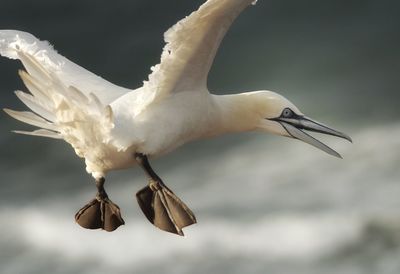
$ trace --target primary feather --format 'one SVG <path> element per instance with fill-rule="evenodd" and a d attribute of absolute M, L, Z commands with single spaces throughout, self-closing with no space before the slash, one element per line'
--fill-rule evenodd
<path fill-rule="evenodd" d="M 40 80 L 43 77 L 48 79 L 50 72 L 56 75 L 62 82 L 66 86 L 73 86 L 85 94 L 94 93 L 104 104 L 108 104 L 124 94 L 131 91 L 131 90 L 113 84 L 90 72 L 57 53 L 47 41 L 41 41 L 29 33 L 13 30 L 0 30 L 0 54 L 11 59 L 20 59 L 30 74 Z"/>
<path fill-rule="evenodd" d="M 165 45 L 161 55 L 161 59 L 159 64 L 151 68 L 152 72 L 143 87 L 145 91 L 140 99 L 144 102 L 134 110 L 138 113 L 150 105 L 163 99 L 171 93 L 185 92 L 195 90 L 201 92 L 208 92 L 207 87 L 207 77 L 217 51 L 223 38 L 234 20 L 244 9 L 252 3 L 255 3 L 254 0 L 209 0 L 200 7 L 199 9 L 177 23 L 164 33 Z"/>
<path fill-rule="evenodd" d="M 5 112 L 14 118 L 28 124 L 41 128 L 41 129 L 30 132 L 26 131 L 14 131 L 17 133 L 29 135 L 61 139 L 61 138 L 71 144 L 78 156 L 85 158 L 87 166 L 88 172 L 101 174 L 105 168 L 100 166 L 104 165 L 104 160 L 109 150 L 115 150 L 113 146 L 109 144 L 110 138 L 110 131 L 114 127 L 112 110 L 110 106 L 105 104 L 99 99 L 95 93 L 84 93 L 74 86 L 67 86 L 63 80 L 59 78 L 59 74 L 51 71 L 29 53 L 21 50 L 21 47 L 17 47 L 15 55 L 21 60 L 29 73 L 21 71 L 20 75 L 31 94 L 25 93 L 21 91 L 16 91 L 17 97 L 34 112 L 24 112 L 5 109 Z"/>

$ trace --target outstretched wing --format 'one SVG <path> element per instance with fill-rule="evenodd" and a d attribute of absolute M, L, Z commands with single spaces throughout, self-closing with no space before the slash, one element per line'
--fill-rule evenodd
<path fill-rule="evenodd" d="M 59 139 L 63 139 L 72 145 L 75 149 L 78 155 L 86 158 L 85 154 L 85 150 L 108 143 L 109 132 L 113 126 L 113 115 L 111 107 L 102 103 L 96 95 L 92 93 L 86 95 L 73 86 L 67 86 L 59 79 L 55 73 L 47 71 L 29 54 L 20 51 L 17 52 L 18 58 L 22 60 L 26 69 L 31 72 L 20 71 L 20 76 L 31 94 L 20 91 L 16 91 L 17 97 L 33 112 L 27 111 L 16 111 L 8 109 L 4 109 L 6 113 L 14 118 L 23 122 L 41 128 L 32 132 L 20 131 L 15 131 L 18 133 Z"/>
<path fill-rule="evenodd" d="M 98 155 L 103 155 L 110 146 L 110 132 L 114 125 L 113 113 L 110 105 L 104 105 L 94 93 L 85 94 L 73 86 L 66 86 L 56 74 L 51 71 L 47 71 L 45 67 L 38 63 L 34 57 L 22 51 L 18 51 L 17 55 L 29 72 L 20 71 L 20 75 L 30 93 L 26 93 L 21 91 L 16 91 L 17 96 L 31 111 L 16 111 L 8 109 L 4 109 L 5 112 L 14 118 L 28 124 L 39 127 L 39 129 L 31 132 L 23 131 L 15 131 L 16 133 L 60 139 L 63 139 L 70 144 L 74 148 L 77 155 L 86 159 L 87 171 L 97 178 L 103 174 L 105 168 L 98 160 Z"/>
<path fill-rule="evenodd" d="M 199 9 L 177 23 L 164 34 L 164 39 L 166 43 L 162 53 L 160 64 L 153 67 L 148 82 L 145 82 L 144 87 L 148 90 L 146 96 L 148 96 L 142 100 L 149 103 L 160 100 L 170 93 L 175 92 L 199 90 L 207 90 L 207 77 L 218 48 L 224 36 L 234 20 L 248 5 L 256 2 L 253 0 L 209 0 L 199 8 Z"/>
<path fill-rule="evenodd" d="M 0 54 L 11 59 L 20 59 L 24 64 L 30 74 L 35 72 L 21 60 L 19 52 L 29 56 L 47 72 L 52 72 L 66 87 L 73 86 L 78 89 L 87 96 L 91 93 L 95 94 L 98 99 L 104 104 L 107 105 L 122 95 L 131 91 L 131 90 L 117 86 L 90 72 L 57 53 L 48 42 L 39 40 L 31 34 L 25 32 L 13 30 L 0 30 Z"/>
<path fill-rule="evenodd" d="M 85 158 L 87 166 L 87 171 L 98 177 L 104 171 L 102 166 L 98 164 L 97 157 L 109 148 L 110 132 L 114 125 L 112 109 L 108 103 L 120 96 L 124 91 L 69 61 L 55 52 L 46 44 L 37 40 L 25 40 L 35 38 L 28 34 L 11 31 L 0 31 L 0 53 L 7 57 L 21 60 L 27 71 L 20 71 L 20 76 L 30 93 L 16 91 L 17 97 L 32 111 L 16 111 L 8 109 L 4 109 L 6 113 L 16 119 L 39 128 L 31 132 L 23 131 L 14 131 L 18 133 L 51 138 L 62 139 L 71 144 L 78 156 Z M 101 89 L 102 85 L 112 90 Z"/>

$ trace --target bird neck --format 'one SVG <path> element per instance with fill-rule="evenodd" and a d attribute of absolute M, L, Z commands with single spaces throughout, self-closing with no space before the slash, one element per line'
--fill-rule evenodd
<path fill-rule="evenodd" d="M 219 96 L 215 95 L 216 100 L 218 107 L 220 111 L 221 123 L 221 127 L 224 132 L 238 132 L 251 131 L 256 129 L 262 118 L 262 101 L 258 92 L 247 92 L 245 93 Z"/>

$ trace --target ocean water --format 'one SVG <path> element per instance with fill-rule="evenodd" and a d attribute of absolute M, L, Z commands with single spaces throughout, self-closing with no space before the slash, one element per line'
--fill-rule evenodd
<path fill-rule="evenodd" d="M 212 156 L 196 152 L 196 159 L 180 163 L 174 168 L 162 169 L 164 179 L 194 211 L 198 218 L 198 224 L 185 229 L 185 238 L 162 232 L 150 225 L 139 210 L 133 195 L 145 182 L 144 176 L 135 173 L 132 180 L 117 178 L 108 184 L 111 198 L 121 206 L 127 224 L 112 233 L 84 230 L 74 223 L 73 216 L 76 210 L 94 194 L 94 189 L 77 189 L 68 193 L 50 193 L 39 200 L 31 199 L 23 204 L 2 202 L 0 210 L 1 246 L 0 257 L 1 273 L 15 274 L 32 273 L 151 273 L 263 273 L 400 273 L 400 215 L 398 211 L 400 204 L 400 171 L 398 167 L 400 160 L 400 123 L 361 130 L 353 134 L 354 144 L 330 140 L 330 144 L 344 154 L 344 160 L 335 159 L 296 141 L 275 139 L 267 140 L 264 135 L 255 134 L 249 136 L 225 150 L 215 150 Z M 33 181 L 34 185 L 42 191 L 46 188 L 41 182 Z M 13 171 L 1 170 L 6 177 Z"/>
<path fill-rule="evenodd" d="M 181 197 L 196 214 L 199 223 L 185 229 L 185 238 L 159 231 L 145 219 L 136 202 L 134 194 L 146 184 L 144 175 L 139 168 L 108 174 L 106 186 L 111 199 L 121 207 L 126 224 L 113 233 L 83 230 L 74 221 L 74 213 L 96 194 L 92 178 L 85 173 L 83 163 L 66 143 L 11 134 L 11 130 L 28 128 L 0 113 L 0 274 L 135 273 L 182 273 L 361 274 L 400 274 L 400 121 L 398 73 L 400 69 L 399 2 L 391 0 L 347 1 L 345 6 L 341 1 L 332 0 L 322 1 L 261 0 L 240 17 L 226 37 L 210 74 L 209 87 L 218 94 L 247 90 L 267 89 L 277 91 L 287 97 L 309 116 L 347 133 L 353 138 L 354 144 L 328 137 L 317 136 L 341 153 L 345 159 L 336 159 L 298 141 L 259 133 L 249 133 L 193 143 L 152 162 L 154 168 L 168 185 Z M 127 87 L 136 87 L 147 77 L 150 66 L 158 62 L 162 45 L 162 33 L 171 25 L 197 7 L 202 1 L 161 1 L 156 5 L 146 0 L 124 1 L 56 1 L 2 0 L 0 4 L 0 28 L 25 30 L 51 42 L 59 52 L 107 79 Z M 16 72 L 21 66 L 15 61 L 0 59 L 0 108 L 24 109 L 11 91 L 24 88 Z"/>

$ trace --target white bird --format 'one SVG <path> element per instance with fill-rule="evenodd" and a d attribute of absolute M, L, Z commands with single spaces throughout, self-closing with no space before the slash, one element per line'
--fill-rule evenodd
<path fill-rule="evenodd" d="M 118 206 L 111 202 L 104 189 L 105 177 L 108 171 L 128 168 L 138 164 L 143 168 L 149 179 L 148 185 L 137 193 L 137 200 L 142 210 L 151 223 L 163 230 L 182 235 L 182 228 L 197 222 L 194 214 L 163 182 L 150 166 L 148 158 L 163 155 L 188 142 L 198 139 L 213 137 L 227 133 L 259 130 L 298 139 L 340 158 L 338 153 L 304 132 L 308 130 L 352 140 L 348 136 L 305 117 L 296 106 L 279 94 L 269 91 L 258 91 L 222 96 L 211 94 L 207 87 L 207 77 L 218 48 L 225 34 L 236 17 L 249 5 L 255 4 L 254 0 L 209 0 L 196 11 L 176 24 L 163 35 L 166 43 L 159 64 L 151 68 L 152 72 L 142 87 L 132 90 L 117 86 L 95 75 L 58 54 L 48 43 L 39 40 L 29 33 L 12 30 L 0 30 L 0 54 L 9 58 L 21 60 L 26 70 L 19 73 L 30 93 L 16 91 L 16 95 L 33 112 L 4 109 L 13 118 L 40 128 L 32 132 L 16 131 L 23 134 L 63 139 L 73 147 L 78 156 L 85 159 L 86 169 L 95 179 L 98 191 L 96 197 L 80 210 L 74 218 L 84 228 L 112 231 L 124 223 Z"/>

